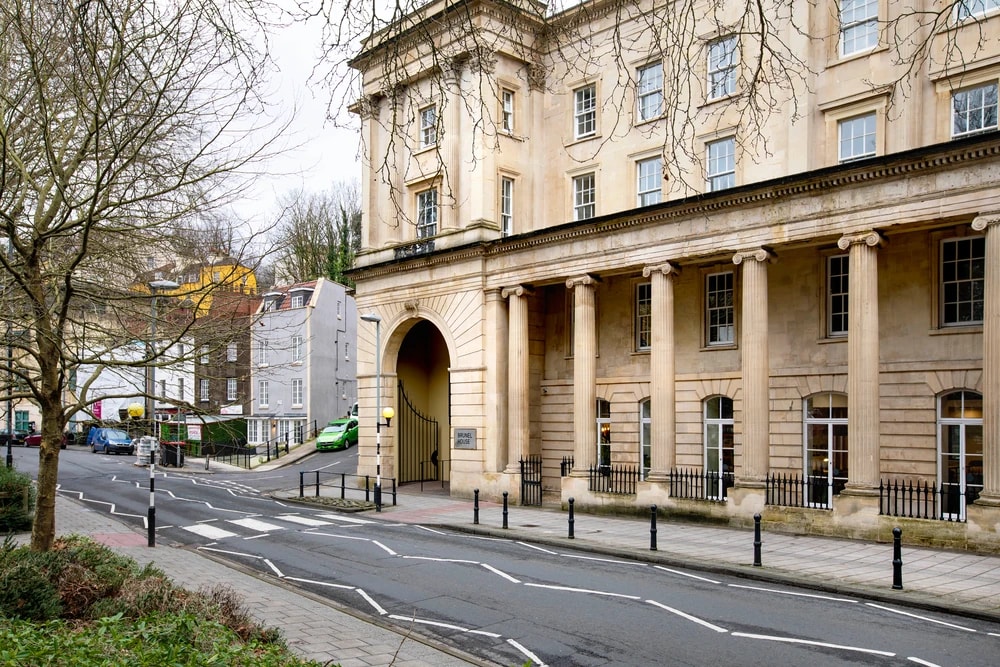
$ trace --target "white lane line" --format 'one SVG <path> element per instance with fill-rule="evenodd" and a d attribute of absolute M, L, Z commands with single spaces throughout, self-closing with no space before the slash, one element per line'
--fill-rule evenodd
<path fill-rule="evenodd" d="M 889 612 L 942 625 L 948 627 L 974 633 L 977 632 L 975 629 L 946 622 L 935 619 L 906 612 L 894 609 L 881 605 L 873 603 L 865 603 L 869 606 Z"/>
<path fill-rule="evenodd" d="M 258 555 L 235 551 L 212 548 L 205 546 L 197 548 L 201 550 L 231 555 L 259 560 L 263 560 L 263 557 Z"/>
<path fill-rule="evenodd" d="M 710 583 L 717 584 L 722 582 L 711 579 L 684 572 L 665 567 L 663 566 L 655 565 L 652 567 L 674 574 Z"/>
<path fill-rule="evenodd" d="M 332 525 L 330 521 L 320 520 L 293 514 L 283 514 L 274 518 L 281 520 L 313 527 L 326 526 Z"/>
<path fill-rule="evenodd" d="M 455 630 L 467 633 L 487 636 L 500 639 L 501 635 L 485 631 L 477 630 L 438 621 L 434 621 L 427 619 L 422 619 L 392 614 L 388 617 L 395 620 L 405 621 L 412 623 L 416 623 Z"/>
<path fill-rule="evenodd" d="M 719 633 L 726 633 L 728 630 L 682 611 L 668 606 L 648 598 L 645 602 L 707 628 Z"/>
<path fill-rule="evenodd" d="M 373 543 L 384 550 L 390 555 L 394 556 L 399 555 L 395 551 L 378 541 L 372 540 Z"/>
<path fill-rule="evenodd" d="M 859 647 L 835 644 L 795 638 L 781 637 L 738 632 L 732 632 L 731 636 L 785 643 L 798 644 L 822 647 L 888 657 L 894 657 L 896 653 Z"/>
<path fill-rule="evenodd" d="M 603 558 L 564 553 L 560 556 L 570 558 L 615 564 L 626 565 L 634 565 L 645 566 L 645 563 L 639 562 L 622 561 L 614 559 Z"/>
<path fill-rule="evenodd" d="M 272 570 L 279 578 L 284 578 L 284 575 L 272 561 L 264 557 L 264 561 Z"/>
<path fill-rule="evenodd" d="M 232 537 L 238 534 L 206 524 L 194 524 L 196 525 L 182 526 L 183 529 L 209 539 L 216 540 Z"/>
<path fill-rule="evenodd" d="M 227 520 L 228 523 L 238 525 L 248 529 L 260 532 L 267 532 L 277 530 L 282 530 L 282 527 L 277 525 L 251 518 L 244 518 L 246 519 L 231 520 Z"/>
<path fill-rule="evenodd" d="M 729 587 L 779 594 L 783 595 L 796 596 L 824 600 L 851 603 L 856 603 L 859 601 L 849 599 L 813 594 L 780 590 L 753 586 L 732 584 L 728 584 Z"/>
<path fill-rule="evenodd" d="M 911 656 L 912 657 L 907 657 L 907 661 L 911 661 L 926 667 L 940 667 L 940 665 Z"/>
<path fill-rule="evenodd" d="M 479 562 L 470 560 L 458 559 L 439 558 L 435 557 L 417 556 L 403 555 L 402 559 L 424 560 L 428 561 L 448 563 L 473 564 L 479 564 Z"/>
<path fill-rule="evenodd" d="M 640 600 L 640 596 L 630 595 L 610 592 L 579 588 L 562 586 L 525 582 L 525 586 L 570 592 L 574 592 L 592 594 L 601 596 L 614 597 L 633 600 Z"/>
<path fill-rule="evenodd" d="M 484 563 L 480 563 L 481 566 L 490 571 L 506 579 L 515 584 L 522 582 L 514 577 L 505 573 L 494 567 L 488 564 Z"/>
<path fill-rule="evenodd" d="M 361 524 L 371 524 L 376 522 L 370 520 L 362 519 L 340 515 L 325 513 L 319 514 L 315 516 L 326 519 L 330 519 L 341 522 Z"/>
<path fill-rule="evenodd" d="M 372 607 L 376 609 L 376 610 L 379 615 L 386 615 L 388 612 L 380 605 L 366 592 L 362 589 L 358 588 L 357 591 Z"/>
<path fill-rule="evenodd" d="M 557 552 L 535 545 L 524 542 L 518 541 L 517 544 L 543 552 L 552 555 L 557 555 Z"/>
<path fill-rule="evenodd" d="M 322 532 L 315 530 L 308 530 L 304 533 L 312 535 L 325 536 L 350 540 L 367 541 L 372 541 L 370 538 L 357 536 L 334 534 Z"/>
<path fill-rule="evenodd" d="M 446 532 L 437 530 L 427 527 L 421 525 L 417 525 L 416 528 L 432 533 L 439 535 L 446 535 Z"/>
<path fill-rule="evenodd" d="M 546 663 L 540 660 L 535 654 L 513 639 L 508 639 L 507 642 L 513 646 L 519 651 L 527 657 L 531 664 L 540 667 L 547 667 Z"/>
<path fill-rule="evenodd" d="M 320 581 L 288 576 L 289 577 L 284 577 L 285 580 L 294 581 L 328 587 L 349 590 L 355 590 L 356 587 L 349 585 L 336 584 L 327 582 Z"/>

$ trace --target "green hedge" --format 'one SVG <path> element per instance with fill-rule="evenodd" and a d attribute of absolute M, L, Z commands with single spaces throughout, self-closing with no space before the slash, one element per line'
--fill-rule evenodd
<path fill-rule="evenodd" d="M 18 532 L 30 529 L 35 502 L 35 490 L 30 477 L 11 468 L 0 466 L 0 533 Z"/>

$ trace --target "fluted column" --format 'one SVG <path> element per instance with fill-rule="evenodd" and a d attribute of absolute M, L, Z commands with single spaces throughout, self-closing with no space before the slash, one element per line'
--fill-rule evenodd
<path fill-rule="evenodd" d="M 838 243 L 838 248 L 849 251 L 848 348 L 848 418 L 849 430 L 848 453 L 848 481 L 844 492 L 848 494 L 865 495 L 876 493 L 879 482 L 879 365 L 880 359 L 879 332 L 877 248 L 885 242 L 877 231 L 842 236 Z"/>
<path fill-rule="evenodd" d="M 652 481 L 663 481 L 668 479 L 670 469 L 675 465 L 676 447 L 674 300 L 674 278 L 681 272 L 678 267 L 668 262 L 662 265 L 644 268 L 642 276 L 651 278 L 651 314 L 650 385 L 651 417 L 651 461 L 648 479 Z"/>
<path fill-rule="evenodd" d="M 743 435 L 742 468 L 737 482 L 743 486 L 759 486 L 765 481 L 769 470 L 769 445 L 770 435 L 769 392 L 768 299 L 767 264 L 775 258 L 767 249 L 758 249 L 735 253 L 733 264 L 742 265 L 742 315 L 741 338 L 743 398 Z"/>
<path fill-rule="evenodd" d="M 589 467 L 595 464 L 597 441 L 596 414 L 596 356 L 597 350 L 595 292 L 599 278 L 589 275 L 567 279 L 566 286 L 573 290 L 574 300 L 574 343 L 573 347 L 574 389 L 574 475 L 586 475 Z"/>
<path fill-rule="evenodd" d="M 517 472 L 519 468 L 519 459 L 529 454 L 529 408 L 528 387 L 529 365 L 528 309 L 527 298 L 532 294 L 532 290 L 524 285 L 502 289 L 502 296 L 508 300 L 509 339 L 508 344 L 508 449 L 507 472 Z"/>
<path fill-rule="evenodd" d="M 984 318 L 983 323 L 983 478 L 984 487 L 976 503 L 995 506 L 1000 505 L 1000 214 L 978 216 L 972 223 L 973 229 L 985 232 Z"/>
<path fill-rule="evenodd" d="M 485 370 L 486 388 L 486 402 L 484 406 L 484 445 L 486 449 L 485 468 L 486 472 L 498 472 L 504 470 L 508 461 L 507 414 L 508 397 L 507 390 L 509 366 L 508 320 L 507 303 L 500 289 L 489 289 L 485 291 L 486 314 L 486 347 L 487 361 Z"/>

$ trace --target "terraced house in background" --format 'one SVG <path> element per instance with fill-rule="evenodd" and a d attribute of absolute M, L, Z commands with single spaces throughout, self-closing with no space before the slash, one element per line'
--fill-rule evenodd
<path fill-rule="evenodd" d="M 359 324 L 360 473 L 375 473 L 376 354 L 381 359 L 381 404 L 395 407 L 396 418 L 381 434 L 382 474 L 404 482 L 425 477 L 434 451 L 453 495 L 528 501 L 535 472 L 521 463 L 540 460 L 543 493 L 584 506 L 681 513 L 747 524 L 756 513 L 789 529 L 884 539 L 899 524 L 907 537 L 993 550 L 1000 547 L 1000 138 L 997 132 L 1000 16 L 996 2 L 837 2 L 766 4 L 756 17 L 742 4 L 587 2 L 554 15 L 538 2 L 430 2 L 367 40 L 353 63 L 365 82 L 357 105 L 366 153 L 362 250 L 353 273 L 358 310 L 381 317 L 381 350 L 373 326 Z"/>

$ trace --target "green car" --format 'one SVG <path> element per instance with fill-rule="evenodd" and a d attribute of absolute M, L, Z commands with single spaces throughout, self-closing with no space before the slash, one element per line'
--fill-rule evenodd
<path fill-rule="evenodd" d="M 331 421 L 328 426 L 324 428 L 316 438 L 316 450 L 321 451 L 345 449 L 358 443 L 358 420 L 353 418 L 344 418 Z"/>

